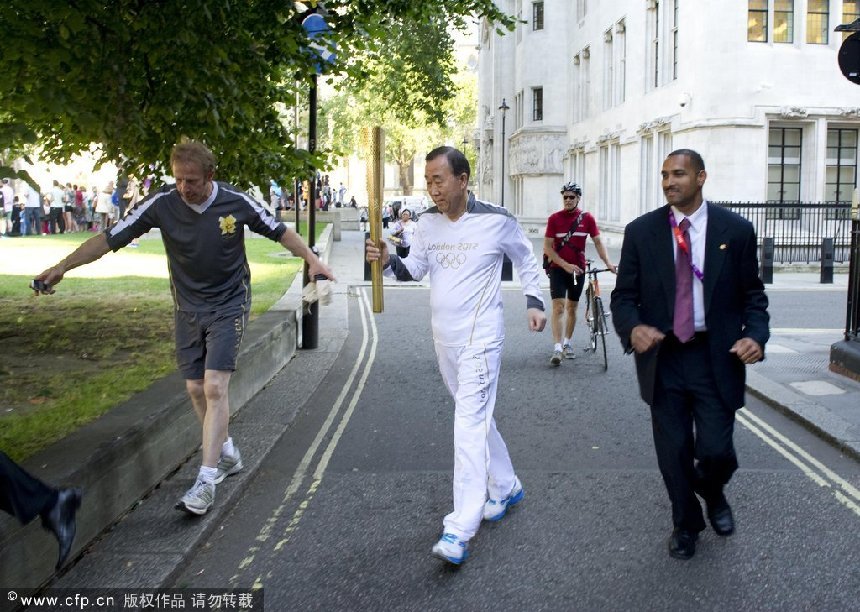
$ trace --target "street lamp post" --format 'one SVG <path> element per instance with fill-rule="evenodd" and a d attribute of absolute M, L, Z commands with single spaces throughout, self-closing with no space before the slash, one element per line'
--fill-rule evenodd
<path fill-rule="evenodd" d="M 334 61 L 335 57 L 334 51 L 319 44 L 329 32 L 329 27 L 323 16 L 317 13 L 317 1 L 314 0 L 308 14 L 301 22 L 310 43 L 310 47 L 316 55 L 316 63 L 309 90 L 309 110 L 308 153 L 312 156 L 316 150 L 317 140 L 317 97 L 318 74 L 322 73 L 326 65 Z M 318 345 L 318 313 L 319 303 L 315 301 L 309 304 L 307 311 L 302 317 L 302 349 L 315 349 Z M 315 252 L 316 181 L 316 171 L 309 180 L 308 235 L 308 246 Z M 303 268 L 303 287 L 319 278 L 309 278 L 309 264 L 305 262 Z"/>
<path fill-rule="evenodd" d="M 502 113 L 501 142 L 501 173 L 500 180 L 501 184 L 500 199 L 500 205 L 504 208 L 505 167 L 505 154 L 506 144 L 505 139 L 506 135 L 505 124 L 506 112 L 510 107 L 506 104 L 506 100 L 504 97 L 499 109 Z"/>
<path fill-rule="evenodd" d="M 501 183 L 500 200 L 500 205 L 504 208 L 505 168 L 505 158 L 506 140 L 505 119 L 507 110 L 510 108 L 506 103 L 505 97 L 499 107 L 502 114 L 501 139 L 501 172 L 500 179 Z M 503 260 L 501 272 L 501 280 L 505 281 L 509 281 L 513 279 L 512 270 L 512 263 L 506 254 Z"/>
<path fill-rule="evenodd" d="M 855 186 L 851 209 L 851 244 L 850 251 L 846 325 L 843 340 L 832 345 L 830 355 L 830 370 L 856 380 L 860 381 L 860 192 Z M 844 76 L 853 83 L 860 85 L 860 17 L 853 22 L 837 26 L 834 31 L 854 33 L 843 41 L 838 57 L 838 64 Z"/>

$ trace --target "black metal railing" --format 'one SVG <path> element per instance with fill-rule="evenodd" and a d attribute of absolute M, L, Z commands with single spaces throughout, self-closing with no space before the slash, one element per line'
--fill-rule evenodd
<path fill-rule="evenodd" d="M 773 238 L 775 263 L 808 263 L 821 261 L 822 243 L 825 238 L 833 239 L 834 254 L 833 262 L 844 263 L 849 260 L 851 251 L 852 224 L 850 203 L 832 202 L 807 203 L 799 202 L 740 202 L 716 201 L 715 204 L 731 210 L 746 218 L 754 225 L 759 245 L 766 238 Z"/>

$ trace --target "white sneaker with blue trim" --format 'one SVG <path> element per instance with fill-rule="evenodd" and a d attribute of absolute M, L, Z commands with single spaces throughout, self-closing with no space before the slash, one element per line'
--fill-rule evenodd
<path fill-rule="evenodd" d="M 432 551 L 433 555 L 455 565 L 461 564 L 468 556 L 467 544 L 461 540 L 458 536 L 450 533 L 443 533 L 439 541 L 433 546 Z"/>
<path fill-rule="evenodd" d="M 524 490 L 520 481 L 516 477 L 514 485 L 510 493 L 504 498 L 500 500 L 488 499 L 484 506 L 483 516 L 484 520 L 491 521 L 498 521 L 504 517 L 508 509 L 521 501 L 524 496 Z"/>

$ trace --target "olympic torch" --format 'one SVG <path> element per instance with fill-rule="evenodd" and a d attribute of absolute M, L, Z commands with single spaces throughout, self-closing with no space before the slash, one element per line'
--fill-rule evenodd
<path fill-rule="evenodd" d="M 369 210 L 368 212 L 369 220 L 370 238 L 378 248 L 382 249 L 382 214 L 384 170 L 384 132 L 382 127 L 363 128 L 363 139 L 366 145 L 367 155 L 367 186 Z M 374 313 L 381 313 L 384 309 L 382 275 L 382 262 L 378 260 L 371 263 L 372 301 L 372 309 Z"/>

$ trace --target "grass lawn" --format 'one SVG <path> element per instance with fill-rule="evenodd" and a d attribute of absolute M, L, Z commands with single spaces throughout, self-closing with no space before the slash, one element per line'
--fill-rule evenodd
<path fill-rule="evenodd" d="M 142 238 L 138 249 L 127 248 L 69 273 L 52 296 L 35 297 L 27 285 L 34 276 L 62 258 L 93 234 L 82 233 L 0 239 L 0 449 L 20 461 L 93 419 L 175 369 L 173 350 L 173 307 L 163 246 L 159 238 Z M 253 302 L 251 318 L 269 309 L 286 291 L 303 263 L 270 240 L 256 237 L 246 239 L 246 248 L 251 269 Z M 317 223 L 318 236 L 325 226 Z"/>

